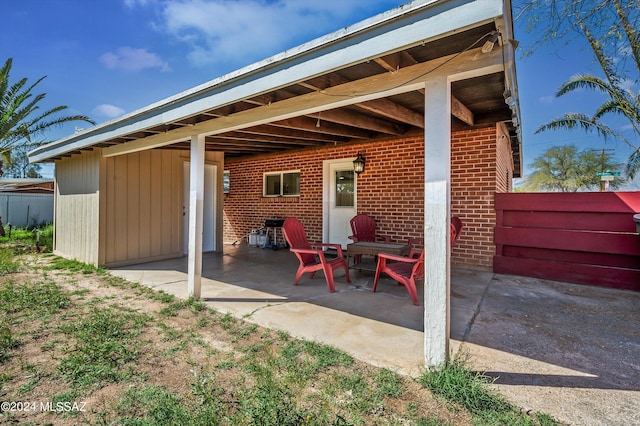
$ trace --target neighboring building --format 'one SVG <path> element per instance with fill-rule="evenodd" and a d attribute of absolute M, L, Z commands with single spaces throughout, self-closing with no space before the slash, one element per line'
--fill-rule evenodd
<path fill-rule="evenodd" d="M 54 180 L 45 178 L 14 178 L 8 179 L 0 178 L 0 192 L 5 193 L 13 192 L 14 193 L 48 194 L 54 194 Z"/>
<path fill-rule="evenodd" d="M 453 255 L 453 264 L 490 270 L 493 253 L 494 192 L 510 190 L 512 177 L 520 177 L 521 140 L 510 0 L 417 0 L 128 114 L 32 151 L 29 160 L 55 162 L 56 193 L 54 253 L 102 266 L 114 266 L 188 255 L 190 293 L 199 296 L 202 250 L 223 250 L 223 241 L 234 242 L 272 217 L 298 215 L 313 239 L 346 240 L 349 219 L 356 211 L 372 214 L 378 221 L 382 231 L 397 239 L 423 235 L 429 252 L 425 288 L 437 290 L 425 308 L 434 324 L 443 322 L 449 278 L 448 219 L 451 214 L 461 216 L 466 226 Z M 429 363 L 440 358 L 444 331 L 438 328 L 437 344 L 427 345 L 437 356 L 426 355 Z M 353 176 L 351 163 L 359 152 L 366 158 L 365 171 L 359 176 Z M 229 178 L 227 195 L 223 183 L 226 169 Z"/>
<path fill-rule="evenodd" d="M 40 226 L 53 223 L 54 199 L 54 179 L 17 179 L 0 179 L 0 220 L 3 226 L 22 227 L 29 227 Z"/>

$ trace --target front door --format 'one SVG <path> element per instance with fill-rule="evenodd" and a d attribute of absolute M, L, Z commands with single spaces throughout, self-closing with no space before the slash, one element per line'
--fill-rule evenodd
<path fill-rule="evenodd" d="M 216 196 L 216 165 L 205 164 L 204 179 L 203 221 L 203 229 L 202 248 L 203 252 L 211 251 L 215 250 L 215 204 Z M 184 238 L 183 245 L 183 253 L 188 255 L 189 222 L 190 188 L 190 162 L 184 162 L 183 186 L 183 234 Z"/>
<path fill-rule="evenodd" d="M 352 241 L 347 237 L 352 234 L 350 226 L 350 221 L 356 213 L 356 176 L 353 170 L 353 164 L 352 160 L 342 160 L 333 162 L 327 162 L 325 166 L 325 180 L 324 184 L 325 190 L 325 232 L 326 242 L 341 244 L 344 249 Z"/>

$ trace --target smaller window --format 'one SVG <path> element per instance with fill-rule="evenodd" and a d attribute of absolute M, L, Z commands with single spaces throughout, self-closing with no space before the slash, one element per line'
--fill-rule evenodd
<path fill-rule="evenodd" d="M 223 191 L 226 195 L 227 194 L 230 192 L 230 171 L 224 171 L 223 176 Z"/>
<path fill-rule="evenodd" d="M 263 195 L 266 197 L 289 196 L 300 196 L 300 171 L 287 171 L 285 172 L 264 173 Z"/>

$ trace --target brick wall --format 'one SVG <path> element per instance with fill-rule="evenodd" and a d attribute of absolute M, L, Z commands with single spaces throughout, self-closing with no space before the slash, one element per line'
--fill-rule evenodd
<path fill-rule="evenodd" d="M 457 215 L 462 218 L 465 228 L 453 251 L 452 266 L 465 267 L 477 267 L 481 269 L 492 269 L 495 250 L 493 238 L 496 217 L 495 212 L 494 193 L 499 192 L 506 192 L 511 185 L 505 177 L 514 175 L 508 138 L 504 139 L 497 137 L 496 127 L 452 133 L 452 178 L 451 197 L 452 215 Z"/>
<path fill-rule="evenodd" d="M 224 211 L 224 242 L 238 241 L 251 230 L 260 228 L 266 218 L 296 216 L 304 225 L 310 241 L 322 241 L 323 160 L 354 158 L 360 151 L 366 159 L 366 169 L 357 179 L 357 212 L 370 214 L 378 222 L 378 234 L 389 235 L 395 241 L 405 241 L 408 237 L 422 236 L 424 215 L 424 143 L 422 137 L 416 137 L 299 151 L 292 153 L 260 155 L 247 159 L 229 160 L 225 161 L 225 170 L 230 171 L 230 192 L 225 196 Z M 467 268 L 491 269 L 495 248 L 493 244 L 493 228 L 495 223 L 494 194 L 498 189 L 497 177 L 499 168 L 497 158 L 496 127 L 452 134 L 452 214 L 460 216 L 465 224 L 465 229 L 453 251 L 452 265 Z M 300 169 L 300 197 L 262 197 L 263 173 Z"/>

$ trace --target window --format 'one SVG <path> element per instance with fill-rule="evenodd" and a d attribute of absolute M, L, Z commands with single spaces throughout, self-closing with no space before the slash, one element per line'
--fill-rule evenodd
<path fill-rule="evenodd" d="M 230 192 L 230 171 L 224 171 L 223 176 L 223 191 L 226 195 L 227 194 Z"/>
<path fill-rule="evenodd" d="M 336 171 L 336 175 L 335 179 L 336 185 L 335 192 L 336 202 L 335 207 L 354 207 L 354 170 L 345 170 L 343 171 Z"/>
<path fill-rule="evenodd" d="M 266 197 L 289 196 L 300 196 L 300 171 L 288 171 L 286 172 L 265 173 L 264 178 L 264 189 L 263 193 Z"/>

